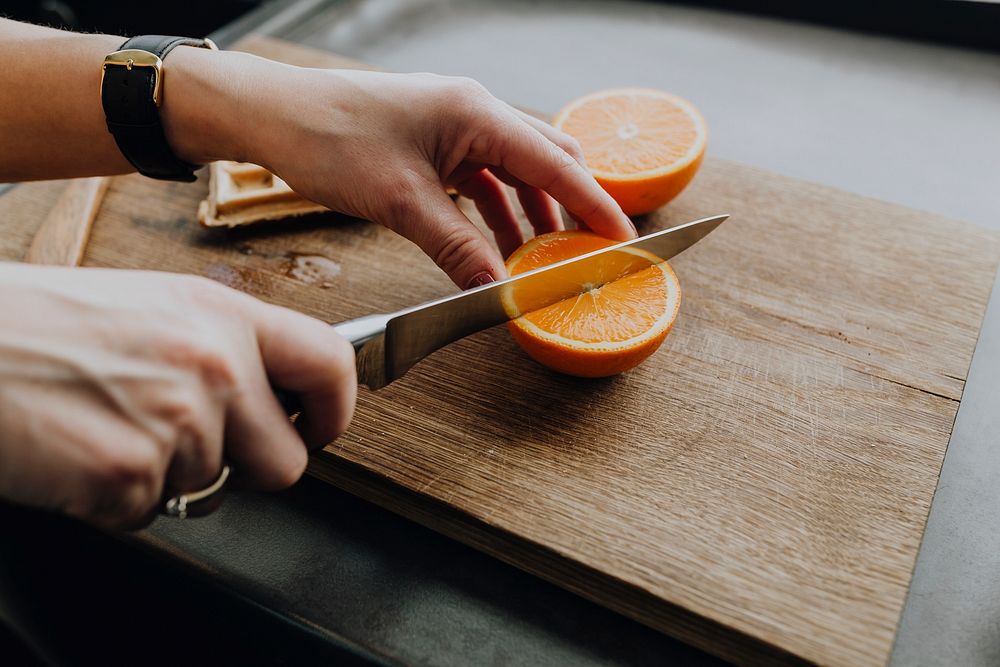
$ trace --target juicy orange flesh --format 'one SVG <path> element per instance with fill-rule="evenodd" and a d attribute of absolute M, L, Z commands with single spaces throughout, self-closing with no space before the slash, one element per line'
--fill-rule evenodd
<path fill-rule="evenodd" d="M 634 338 L 648 331 L 665 312 L 667 292 L 663 273 L 657 266 L 651 266 L 651 258 L 623 251 L 612 251 L 601 256 L 600 261 L 589 263 L 579 271 L 559 276 L 560 280 L 531 285 L 531 290 L 520 289 L 513 294 L 514 301 L 524 320 L 549 333 L 580 342 L 619 342 Z M 510 266 L 511 276 L 613 245 L 617 242 L 588 233 L 562 233 L 535 239 L 535 246 Z M 534 307 L 532 301 L 544 299 L 546 294 L 563 294 L 577 291 L 579 285 L 594 284 L 592 289 L 540 308 Z"/>
<path fill-rule="evenodd" d="M 566 267 L 555 276 L 546 276 L 545 281 L 518 285 L 512 297 L 518 314 L 537 310 L 571 295 L 575 298 L 581 285 L 591 285 L 597 287 L 616 280 L 621 277 L 650 266 L 651 260 L 643 256 L 621 251 L 611 251 L 581 267 Z M 562 236 L 539 238 L 531 252 L 518 260 L 511 268 L 511 274 L 515 275 L 613 245 L 617 242 L 588 233 L 570 233 Z"/>
<path fill-rule="evenodd" d="M 634 338 L 650 330 L 666 311 L 666 292 L 663 272 L 655 265 L 647 268 L 576 296 L 525 314 L 524 319 L 545 331 L 567 339 L 589 343 L 626 341 Z"/>
<path fill-rule="evenodd" d="M 688 112 L 670 99 L 633 93 L 623 93 L 593 100 L 570 112 L 561 124 L 561 129 L 578 140 L 587 159 L 588 167 L 598 171 L 622 175 L 629 175 L 661 168 L 681 160 L 698 139 L 698 131 L 695 121 Z"/>
<path fill-rule="evenodd" d="M 512 275 L 519 274 L 564 260 L 615 245 L 617 242 L 590 233 L 578 231 L 570 231 L 556 234 L 539 236 L 531 241 L 532 245 L 530 252 L 519 257 L 517 252 L 511 259 L 516 262 L 509 268 Z"/>

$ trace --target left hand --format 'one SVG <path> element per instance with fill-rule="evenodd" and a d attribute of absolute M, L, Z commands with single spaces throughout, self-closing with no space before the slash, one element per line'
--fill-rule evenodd
<path fill-rule="evenodd" d="M 471 79 L 421 74 L 393 74 L 359 71 L 297 68 L 241 54 L 223 53 L 240 64 L 230 76 L 243 83 L 229 86 L 220 96 L 240 97 L 232 116 L 244 141 L 229 158 L 257 163 L 277 174 L 300 194 L 340 212 L 379 222 L 415 242 L 463 289 L 506 277 L 503 259 L 524 241 L 503 183 L 513 187 L 536 234 L 563 228 L 557 202 L 586 227 L 609 238 L 626 240 L 636 235 L 630 220 L 585 168 L 577 141 L 545 123 L 504 104 Z M 444 191 L 447 185 L 473 200 L 496 239 L 499 253 L 460 211 Z M 182 154 L 186 150 L 184 132 L 177 130 L 167 136 Z M 185 55 L 205 57 L 191 49 Z"/>

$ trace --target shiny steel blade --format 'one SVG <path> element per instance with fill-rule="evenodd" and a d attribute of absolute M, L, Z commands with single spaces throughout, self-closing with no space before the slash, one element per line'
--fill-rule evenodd
<path fill-rule="evenodd" d="M 373 315 L 335 325 L 335 329 L 354 343 L 357 352 L 358 380 L 375 390 L 397 379 L 428 354 L 468 335 L 518 317 L 525 311 L 540 308 L 577 295 L 651 265 L 640 263 L 603 281 L 597 280 L 609 254 L 638 250 L 648 252 L 663 260 L 669 260 L 707 235 L 727 219 L 727 214 L 697 220 L 605 248 L 503 280 L 390 314 Z M 540 293 L 528 306 L 518 309 L 508 297 L 515 288 L 519 294 Z M 581 272 L 589 277 L 588 283 L 579 281 Z"/>

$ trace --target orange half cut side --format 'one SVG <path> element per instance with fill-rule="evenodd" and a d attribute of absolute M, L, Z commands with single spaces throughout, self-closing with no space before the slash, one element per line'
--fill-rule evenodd
<path fill-rule="evenodd" d="M 563 373 L 585 377 L 599 377 L 617 374 L 637 365 L 657 349 L 671 328 L 680 307 L 681 292 L 678 280 L 668 263 L 642 250 L 627 248 L 601 256 L 604 264 L 598 268 L 587 266 L 588 274 L 575 279 L 577 286 L 589 278 L 597 285 L 586 292 L 537 309 L 523 308 L 533 300 L 534 295 L 513 293 L 506 295 L 518 312 L 530 311 L 507 324 L 513 337 L 530 356 L 543 365 Z M 583 231 L 565 231 L 542 235 L 529 241 L 511 256 L 507 263 L 508 272 L 513 275 L 616 244 L 610 240 Z"/>

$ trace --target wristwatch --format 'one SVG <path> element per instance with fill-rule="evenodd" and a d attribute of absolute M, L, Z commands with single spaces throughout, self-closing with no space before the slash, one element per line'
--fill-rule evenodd
<path fill-rule="evenodd" d="M 131 38 L 124 42 L 118 50 L 105 57 L 102 67 L 101 98 L 108 128 L 125 158 L 143 175 L 159 179 L 191 182 L 196 180 L 195 171 L 200 165 L 191 164 L 179 158 L 167 143 L 159 112 L 163 91 L 163 60 L 172 49 L 181 45 L 217 49 L 212 40 L 160 35 L 144 35 Z"/>

